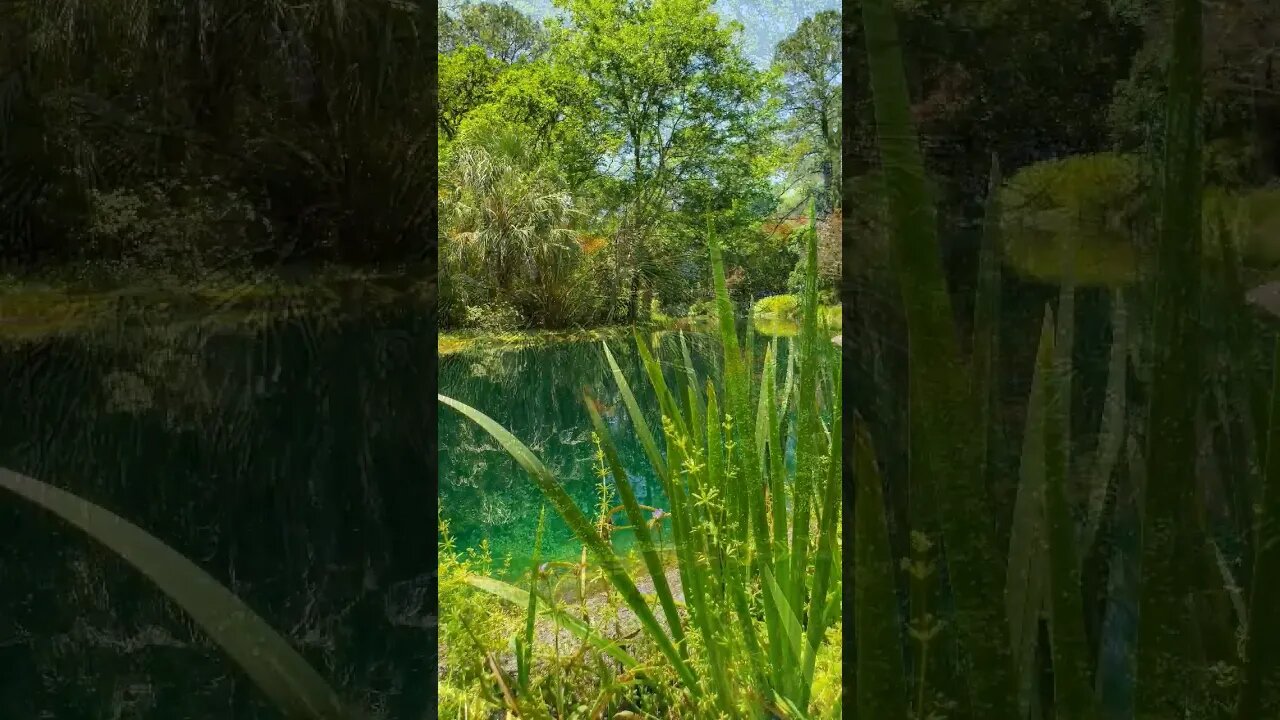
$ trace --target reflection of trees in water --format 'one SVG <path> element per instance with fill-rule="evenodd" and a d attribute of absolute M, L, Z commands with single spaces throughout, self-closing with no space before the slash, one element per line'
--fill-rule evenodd
<path fill-rule="evenodd" d="M 584 405 L 584 393 L 589 394 L 614 434 L 624 466 L 642 474 L 649 469 L 599 343 L 568 343 L 485 355 L 467 353 L 442 358 L 439 371 L 440 392 L 468 403 L 488 414 L 528 445 L 548 467 L 583 510 L 593 514 L 599 504 L 589 417 Z M 482 538 L 489 538 L 499 558 L 503 552 L 529 553 L 539 508 L 546 501 L 528 476 L 485 432 L 448 410 L 439 415 L 440 507 L 461 547 L 477 546 Z M 621 337 L 608 343 L 661 446 L 661 423 L 657 405 L 631 337 Z M 671 387 L 678 390 L 677 373 L 683 369 L 678 336 L 667 332 L 659 336 L 659 358 Z M 685 337 L 701 378 L 705 381 L 712 346 L 695 333 Z M 553 521 L 546 546 L 572 545 L 570 532 Z M 502 374 L 472 372 L 478 363 L 501 369 Z M 643 493 L 650 489 L 648 478 L 642 475 L 633 478 Z"/>
<path fill-rule="evenodd" d="M 297 319 L 272 323 L 261 330 L 237 335 L 197 328 L 143 327 L 122 334 L 0 350 L 0 370 L 10 381 L 0 391 L 2 406 L 22 411 L 0 414 L 0 464 L 62 486 L 118 512 L 174 546 L 241 595 L 355 701 L 387 708 L 386 717 L 423 717 L 427 706 L 428 652 L 435 652 L 426 598 L 435 595 L 423 509 L 428 507 L 428 384 L 418 360 L 429 351 L 426 320 L 400 316 L 327 327 Z M 0 678 L 0 717 L 99 717 L 161 718 L 182 717 L 273 718 L 277 716 L 175 607 L 132 569 L 53 519 L 0 501 L 0 666 L 18 669 Z"/>

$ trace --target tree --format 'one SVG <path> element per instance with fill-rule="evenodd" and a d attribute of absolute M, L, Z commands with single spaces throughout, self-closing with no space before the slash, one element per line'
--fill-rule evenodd
<path fill-rule="evenodd" d="M 501 69 L 501 63 L 487 56 L 484 50 L 477 45 L 468 45 L 449 53 L 438 55 L 440 101 L 438 117 L 439 126 L 449 140 L 455 136 L 464 117 L 473 110 L 489 101 L 492 89 Z"/>
<path fill-rule="evenodd" d="M 546 38 L 542 28 L 531 18 L 507 2 L 495 3 L 482 2 L 463 5 L 454 16 L 441 9 L 438 16 L 438 51 L 447 54 L 468 46 L 477 46 L 490 58 L 508 64 L 536 58 L 545 50 Z"/>
<path fill-rule="evenodd" d="M 776 46 L 774 61 L 782 73 L 784 84 L 784 107 L 792 116 L 808 148 L 808 154 L 817 156 L 822 179 L 822 192 L 819 205 L 819 211 L 827 211 L 840 205 L 839 178 L 840 172 L 841 106 L 841 21 L 839 11 L 822 11 L 802 21 L 797 29 Z"/>
<path fill-rule="evenodd" d="M 605 201 L 619 214 L 618 266 L 630 268 L 627 319 L 636 319 L 644 275 L 633 269 L 653 266 L 664 219 L 689 201 L 684 191 L 702 181 L 721 191 L 730 187 L 720 181 L 722 157 L 759 140 L 763 134 L 765 78 L 744 57 L 735 39 L 741 27 L 721 27 L 707 0 L 558 0 L 557 4 L 569 16 L 555 31 L 553 46 L 558 61 L 582 74 L 591 83 L 599 120 L 596 133 L 611 145 L 605 155 L 607 181 L 601 185 Z M 716 200 L 725 206 L 727 197 L 722 193 Z"/>
<path fill-rule="evenodd" d="M 1280 174 L 1280 80 L 1280 7 L 1273 3 L 1228 2 L 1206 4 L 1204 11 L 1204 108 L 1202 115 L 1207 140 L 1242 141 L 1233 151 L 1235 168 L 1227 171 L 1219 161 L 1206 167 L 1207 179 L 1217 183 L 1257 183 Z M 1158 6 L 1137 2 L 1126 8 L 1127 18 L 1142 31 L 1146 40 L 1133 63 L 1128 77 L 1118 82 L 1109 117 L 1114 142 L 1122 149 L 1154 148 L 1160 138 L 1162 101 L 1168 87 L 1163 65 L 1169 46 L 1169 27 Z M 1209 148 L 1214 151 L 1226 147 L 1222 141 Z"/>

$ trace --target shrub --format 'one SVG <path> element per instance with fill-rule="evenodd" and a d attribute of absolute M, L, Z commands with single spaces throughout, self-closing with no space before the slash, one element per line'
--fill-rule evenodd
<path fill-rule="evenodd" d="M 258 215 L 244 193 L 214 176 L 188 181 L 170 178 L 145 184 L 140 187 L 89 191 L 90 210 L 81 245 L 81 254 L 100 261 L 100 266 L 126 275 L 132 271 L 161 272 L 185 279 L 199 277 L 237 252 L 243 254 L 252 249 L 249 240 L 255 236 L 269 236 L 271 229 L 266 220 Z"/>
<path fill-rule="evenodd" d="M 440 717 L 484 716 L 498 709 L 497 705 L 474 692 L 475 685 L 489 673 L 483 662 L 486 654 L 503 650 L 506 638 L 516 630 L 520 622 L 497 599 L 476 589 L 467 582 L 468 577 L 478 574 L 488 575 L 495 571 L 487 543 L 483 542 L 480 548 L 461 553 L 456 550 L 447 521 L 439 519 L 438 597 L 439 603 L 439 643 L 438 680 L 440 691 Z"/>
<path fill-rule="evenodd" d="M 487 332 L 508 332 L 520 328 L 523 324 L 523 319 L 519 311 L 512 305 L 498 301 L 485 305 L 466 307 L 465 312 L 465 326 Z"/>
<path fill-rule="evenodd" d="M 798 316 L 801 307 L 800 298 L 795 295 L 786 294 L 769 296 L 757 300 L 753 307 L 753 315 L 759 317 L 793 318 Z"/>
<path fill-rule="evenodd" d="M 1143 185 L 1139 162 L 1135 157 L 1113 153 L 1099 153 L 1033 164 L 1014 174 L 1006 184 L 1001 195 L 1002 207 L 1008 224 L 1034 223 L 1039 213 L 1065 211 L 1070 217 L 1104 223 L 1132 209 L 1134 201 L 1141 197 Z"/>

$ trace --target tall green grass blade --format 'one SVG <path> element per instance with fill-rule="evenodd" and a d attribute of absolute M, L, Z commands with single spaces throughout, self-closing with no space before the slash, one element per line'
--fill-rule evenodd
<path fill-rule="evenodd" d="M 799 397 L 797 404 L 797 432 L 796 469 L 793 493 L 793 516 L 789 598 L 791 607 L 802 607 L 805 602 L 805 581 L 808 576 L 811 507 L 814 491 L 818 484 L 820 445 L 819 429 L 820 423 L 816 394 L 821 363 L 817 324 L 817 240 L 815 210 L 812 200 L 810 206 L 810 228 L 807 234 L 803 318 L 800 344 Z"/>
<path fill-rule="evenodd" d="M 758 634 L 748 607 L 744 573 L 738 557 L 738 546 L 745 546 L 745 534 L 739 538 L 725 538 L 726 545 L 723 558 L 725 577 L 724 586 L 738 619 L 754 676 L 762 687 L 768 671 L 762 658 Z M 727 481 L 724 476 L 725 459 L 719 403 L 713 384 L 708 380 L 706 390 L 707 397 L 706 414 L 708 461 L 708 484 L 717 490 L 717 497 L 727 506 L 731 500 L 727 495 Z M 720 518 L 721 523 L 728 517 L 727 513 Z"/>
<path fill-rule="evenodd" d="M 942 270 L 934 207 L 926 190 L 924 165 L 911 116 L 899 34 L 890 0 L 863 0 L 862 15 L 881 163 L 888 199 L 892 263 L 899 282 L 910 347 L 908 358 L 912 497 L 941 508 L 940 521 L 955 604 L 955 625 L 960 643 L 977 669 L 969 679 L 970 710 L 975 718 L 1012 718 L 1015 697 L 1006 621 L 1003 614 L 1003 562 L 980 469 L 978 416 L 970 399 L 969 371 L 960 359 L 948 292 Z"/>
<path fill-rule="evenodd" d="M 536 586 L 540 573 L 539 564 L 541 548 L 545 526 L 546 505 L 543 505 L 540 510 L 531 563 L 532 567 L 529 597 L 526 613 L 526 624 L 523 645 L 518 664 L 518 685 L 522 689 L 527 687 L 533 651 L 533 640 L 537 608 L 537 597 Z"/>
<path fill-rule="evenodd" d="M 1061 432 L 1061 437 L 1050 437 L 1059 444 L 1047 449 L 1049 461 L 1059 467 L 1050 469 L 1050 479 L 1054 472 L 1060 472 L 1063 478 L 1072 478 L 1071 408 L 1074 367 L 1075 301 L 1077 250 L 1077 242 L 1073 233 L 1067 233 L 1063 243 L 1063 272 L 1059 292 L 1057 319 L 1057 329 L 1054 346 L 1053 380 L 1049 396 L 1051 405 L 1056 407 L 1049 419 L 1058 426 L 1049 429 L 1054 433 Z"/>
<path fill-rule="evenodd" d="M 1266 440 L 1263 435 L 1268 419 L 1267 394 L 1264 388 L 1258 387 L 1253 374 L 1243 359 L 1251 356 L 1250 324 L 1253 318 L 1244 287 L 1241 263 L 1234 238 L 1237 231 L 1230 230 L 1220 210 L 1217 218 L 1223 270 L 1221 277 L 1223 301 L 1220 317 L 1226 325 L 1226 345 L 1228 361 L 1225 396 L 1220 402 L 1221 412 L 1230 434 L 1233 451 L 1228 456 L 1236 460 L 1234 468 L 1236 481 L 1244 488 L 1236 488 L 1236 515 L 1248 515 L 1258 499 L 1255 493 L 1261 482 Z M 1252 563 L 1253 537 L 1246 540 L 1242 558 L 1247 568 Z"/>
<path fill-rule="evenodd" d="M 1002 177 L 998 156 L 993 152 L 988 186 L 974 312 L 973 363 L 973 395 L 979 406 L 979 429 L 986 429 L 979 439 L 983 477 L 986 482 L 991 482 L 991 444 L 993 440 L 995 404 L 997 400 L 996 372 L 999 355 L 999 329 L 1001 282 L 1001 213 L 999 199 Z"/>
<path fill-rule="evenodd" d="M 1112 479 L 1126 436 L 1125 422 L 1127 395 L 1128 321 L 1123 294 L 1118 291 L 1113 294 L 1112 323 L 1113 335 L 1103 416 L 1098 443 L 1087 510 L 1080 555 L 1082 559 L 1091 551 L 1101 523 Z"/>
<path fill-rule="evenodd" d="M 724 377 L 727 414 L 733 417 L 732 439 L 745 461 L 737 466 L 739 475 L 725 497 L 737 499 L 737 539 L 746 546 L 749 542 L 755 554 L 746 563 L 747 567 L 773 568 L 773 561 L 767 527 L 762 488 L 757 475 L 758 467 L 755 462 L 754 434 L 750 422 L 749 394 L 746 389 L 748 378 L 736 336 L 732 307 L 727 293 L 721 249 L 714 237 L 709 242 L 724 361 Z M 761 593 L 768 639 L 769 668 L 777 685 L 781 685 L 785 670 L 782 664 L 779 620 L 776 606 L 770 593 Z"/>
<path fill-rule="evenodd" d="M 716 514 L 716 519 L 721 526 L 730 515 L 729 506 L 731 500 L 728 496 L 724 468 L 724 448 L 722 438 L 722 420 L 720 416 L 718 399 L 712 384 L 709 380 L 706 387 L 707 402 L 706 409 L 707 462 L 709 492 L 714 492 L 714 499 L 725 507 Z"/>
<path fill-rule="evenodd" d="M 607 577 L 663 654 L 672 664 L 682 681 L 690 688 L 697 688 L 696 678 L 681 653 L 658 623 L 654 615 L 608 543 L 597 533 L 590 522 L 550 472 L 525 445 L 491 418 L 466 404 L 443 395 L 437 395 L 440 401 L 461 413 L 492 436 L 532 478 L 581 542 L 588 547 L 601 565 Z M 624 487 L 630 491 L 629 482 L 624 479 L 618 483 L 620 492 L 625 494 Z M 678 624 L 671 630 L 677 633 Z"/>
<path fill-rule="evenodd" d="M 690 428 L 698 428 L 703 426 L 702 417 L 704 413 L 704 408 L 699 390 L 700 386 L 684 334 L 680 332 L 679 341 L 683 362 L 683 371 L 691 391 L 690 416 Z"/>
<path fill-rule="evenodd" d="M 855 676 L 855 717 L 867 720 L 906 720 L 908 713 L 897 598 L 894 588 L 895 566 L 891 552 L 882 488 L 869 437 L 860 422 L 855 418 L 854 450 L 856 499 L 855 503 L 854 578 Z"/>
<path fill-rule="evenodd" d="M 1196 626 L 1197 616 L 1189 607 L 1210 558 L 1193 513 L 1196 503 L 1196 444 L 1195 427 L 1200 363 L 1197 339 L 1201 270 L 1202 139 L 1201 134 L 1202 0 L 1172 0 L 1172 56 L 1170 61 L 1164 145 L 1161 230 L 1158 247 L 1152 338 L 1151 393 L 1146 437 L 1148 477 L 1156 479 L 1146 487 L 1141 550 L 1142 579 L 1138 641 L 1136 715 L 1138 720 L 1185 716 L 1198 681 L 1192 675 L 1200 662 L 1187 628 Z"/>
<path fill-rule="evenodd" d="M 659 363 L 644 341 L 639 331 L 634 331 L 634 337 L 639 354 L 651 385 L 658 397 L 662 413 L 671 418 L 680 434 L 685 437 L 689 436 L 687 420 L 682 412 L 678 401 L 669 388 Z"/>
<path fill-rule="evenodd" d="M 102 507 L 46 483 L 0 468 L 0 486 L 29 502 L 46 509 L 101 543 L 142 573 L 192 617 L 201 628 L 217 643 L 288 719 L 350 720 L 352 716 L 333 690 L 297 652 L 257 614 L 205 571 L 153 536 Z"/>
<path fill-rule="evenodd" d="M 1045 478 L 1044 508 L 1048 543 L 1050 648 L 1053 665 L 1055 717 L 1064 720 L 1093 720 L 1096 716 L 1090 679 L 1091 666 L 1084 626 L 1084 611 L 1081 593 L 1081 570 L 1076 551 L 1078 539 L 1067 497 L 1069 458 L 1067 423 L 1069 416 L 1070 369 L 1069 348 L 1063 352 L 1054 341 L 1051 349 L 1055 360 L 1052 366 L 1042 365 L 1036 369 L 1051 379 L 1046 385 L 1044 418 Z M 1073 334 L 1065 317 L 1059 324 L 1058 336 L 1069 343 Z M 1052 312 L 1046 308 L 1046 330 L 1052 322 Z"/>
<path fill-rule="evenodd" d="M 1036 365 L 1027 407 L 1020 467 L 1020 480 L 1016 497 L 1010 543 L 1005 597 L 1009 624 L 1019 712 L 1018 718 L 1026 718 L 1030 709 L 1035 675 L 1039 672 L 1037 658 L 1040 619 L 1045 606 L 1048 589 L 1048 558 L 1045 504 L 1047 457 L 1045 427 L 1048 413 L 1047 402 L 1048 386 L 1052 381 L 1054 323 L 1051 310 L 1043 318 Z"/>
<path fill-rule="evenodd" d="M 765 373 L 761 396 L 762 402 L 758 412 L 758 441 L 764 453 L 763 461 L 767 479 L 771 503 L 773 551 L 781 587 L 788 588 L 790 583 L 788 560 L 789 551 L 787 510 L 788 506 L 784 451 L 778 425 L 778 400 L 776 396 L 776 364 L 775 345 L 771 344 L 766 352 Z"/>
<path fill-rule="evenodd" d="M 796 612 L 788 601 L 782 589 L 776 581 L 773 575 L 768 569 L 763 568 L 763 582 L 765 586 L 765 591 L 773 595 L 778 608 L 781 622 L 782 634 L 786 641 L 784 645 L 786 662 L 791 663 L 793 668 L 800 668 L 803 658 L 803 644 L 805 635 Z M 798 692 L 798 687 L 789 687 L 789 694 Z"/>
<path fill-rule="evenodd" d="M 640 440 L 645 453 L 663 485 L 669 496 L 672 491 L 670 487 L 671 480 L 666 462 L 657 447 L 655 439 L 629 385 L 606 343 L 602 341 L 601 345 L 615 382 L 623 399 L 634 429 Z"/>
<path fill-rule="evenodd" d="M 573 615 L 549 602 L 544 602 L 542 612 L 556 620 L 559 625 L 595 648 L 608 655 L 629 668 L 640 667 L 639 661 L 620 647 L 616 642 L 610 640 Z M 529 597 L 530 593 L 509 583 L 483 576 L 469 576 L 466 581 L 474 587 L 518 607 L 527 607 L 534 602 Z"/>
<path fill-rule="evenodd" d="M 630 480 L 622 466 L 608 430 L 593 403 L 586 403 L 593 428 L 599 440 L 606 464 L 611 473 L 641 549 L 642 557 L 654 583 L 655 591 L 674 639 L 684 656 L 684 634 L 673 596 L 667 581 L 665 571 L 649 532 L 648 525 L 631 486 Z M 686 549 L 687 538 L 677 531 L 675 534 L 679 552 Z"/>
<path fill-rule="evenodd" d="M 823 615 L 834 575 L 839 598 L 838 574 L 833 570 L 838 567 L 837 549 L 839 516 L 842 504 L 841 466 L 842 460 L 842 419 L 839 392 L 834 410 L 832 441 L 830 445 L 828 471 L 823 487 L 818 550 L 815 560 L 814 581 L 807 617 L 805 656 L 803 664 L 801 705 L 807 705 L 822 637 L 828 627 L 829 618 Z"/>
<path fill-rule="evenodd" d="M 1261 500 L 1257 509 L 1253 577 L 1245 652 L 1245 670 L 1236 709 L 1237 720 L 1249 720 L 1253 718 L 1280 717 L 1280 648 L 1275 641 L 1280 635 L 1280 616 L 1276 610 L 1280 605 L 1280 335 L 1275 343 L 1274 378 L 1271 393 L 1271 410 L 1266 432 L 1266 443 Z"/>
<path fill-rule="evenodd" d="M 769 420 L 768 407 L 774 400 L 770 396 L 771 370 L 776 372 L 774 356 L 776 341 L 771 340 L 766 347 L 755 417 L 755 430 L 758 460 L 764 473 L 768 468 L 768 456 Z"/>
<path fill-rule="evenodd" d="M 784 442 L 788 437 L 787 423 L 792 411 L 795 392 L 795 362 L 796 348 L 793 342 L 788 338 L 785 339 L 787 350 L 787 366 L 779 411 L 783 423 L 780 429 L 780 434 Z"/>

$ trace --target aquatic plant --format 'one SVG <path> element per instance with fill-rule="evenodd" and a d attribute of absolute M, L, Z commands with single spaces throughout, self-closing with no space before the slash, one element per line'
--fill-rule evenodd
<path fill-rule="evenodd" d="M 990 229 L 1000 226 L 1001 203 L 988 202 L 988 232 L 981 255 L 972 360 L 965 362 L 956 347 L 949 297 L 938 264 L 939 247 L 909 115 L 899 46 L 889 2 L 865 0 L 863 15 L 890 216 L 890 246 L 908 323 L 911 429 L 911 503 L 935 505 L 954 608 L 949 617 L 961 659 L 952 670 L 963 674 L 961 717 L 1074 718 L 1272 717 L 1280 710 L 1280 658 L 1274 614 L 1280 568 L 1275 452 L 1280 374 L 1275 376 L 1270 409 L 1260 407 L 1247 374 L 1230 371 L 1221 390 L 1241 408 L 1216 408 L 1230 428 L 1245 496 L 1255 497 L 1251 599 L 1246 604 L 1229 564 L 1209 533 L 1196 467 L 1204 436 L 1202 395 L 1201 302 L 1215 302 L 1229 314 L 1222 346 L 1244 357 L 1244 299 L 1236 243 L 1242 228 L 1229 228 L 1201 187 L 1199 122 L 1200 2 L 1174 0 L 1171 78 L 1162 170 L 1158 259 L 1147 317 L 1134 318 L 1122 292 L 1113 293 L 1112 344 L 1107 391 L 1094 453 L 1077 458 L 1069 435 L 1077 255 L 1068 242 L 1054 275 L 1061 287 L 1056 311 L 1046 307 L 1025 421 L 1017 496 L 1006 561 L 992 558 L 992 536 L 983 526 L 985 502 L 973 468 L 990 473 L 991 375 L 999 351 L 993 332 L 999 313 Z M 918 558 L 907 559 L 912 607 L 906 629 L 922 648 L 912 663 L 903 663 L 896 579 L 882 570 L 892 560 L 878 473 L 868 439 L 857 450 L 855 631 L 859 677 L 854 693 L 861 718 L 906 717 L 907 692 L 915 690 L 914 717 L 938 711 L 926 702 L 929 646 L 937 644 L 936 625 L 920 625 L 918 583 L 929 574 Z M 1088 636 L 1083 570 L 1088 556 L 1105 551 L 1101 561 L 1111 572 L 1106 618 L 1095 649 Z M 1217 293 L 1202 294 L 1202 230 L 1214 221 L 1223 259 Z M 1149 389 L 1144 427 L 1135 426 L 1126 411 L 1129 365 Z M 1141 604 L 1135 648 L 1115 620 L 1118 601 Z M 1115 694 L 1114 675 L 1124 675 L 1137 691 L 1132 699 Z M 1072 503 L 1067 481 L 1083 481 L 1083 514 Z M 913 552 L 929 514 L 916 513 L 910 527 Z M 1116 476 L 1126 438 L 1129 452 L 1122 494 Z M 1100 527 L 1109 522 L 1115 548 L 1099 547 Z M 1004 603 L 992 602 L 992 582 L 1004 578 Z M 1149 357 L 1135 351 L 1144 338 L 1133 331 L 1148 332 Z M 1255 491 L 1248 465 L 1261 467 Z M 1238 654 L 1232 641 L 1247 628 Z M 905 673 L 916 685 L 905 685 L 894 673 Z M 1201 219 L 1201 206 L 1218 213 Z M 1045 629 L 1050 643 L 1038 649 Z"/>
<path fill-rule="evenodd" d="M 637 334 L 636 345 L 662 412 L 661 449 L 607 343 L 602 349 L 650 466 L 671 504 L 669 512 L 683 607 L 676 601 L 663 564 L 607 426 L 588 396 L 586 409 L 600 443 L 601 457 L 623 502 L 610 513 L 624 513 L 635 533 L 657 600 L 657 611 L 637 588 L 636 575 L 628 571 L 606 534 L 599 531 L 530 449 L 485 414 L 452 398 L 440 396 L 441 402 L 465 415 L 495 438 L 528 473 L 577 536 L 668 665 L 683 695 L 669 711 L 683 717 L 764 717 L 768 713 L 807 718 L 811 710 L 830 716 L 833 708 L 811 708 L 815 669 L 840 608 L 841 576 L 835 570 L 839 563 L 841 422 L 839 361 L 832 345 L 819 339 L 816 235 L 810 226 L 801 334 L 792 347 L 786 384 L 779 390 L 776 339 L 765 348 L 760 385 L 751 383 L 752 338 L 738 339 L 718 242 L 709 238 L 724 371 L 702 383 L 686 354 L 671 386 L 644 339 Z M 638 659 L 581 621 L 573 633 L 630 668 L 641 665 Z M 476 578 L 475 586 L 515 602 L 528 600 L 528 592 L 488 578 Z M 786 441 L 795 436 L 794 470 L 785 459 Z M 528 702 L 513 693 L 508 707 Z"/>

